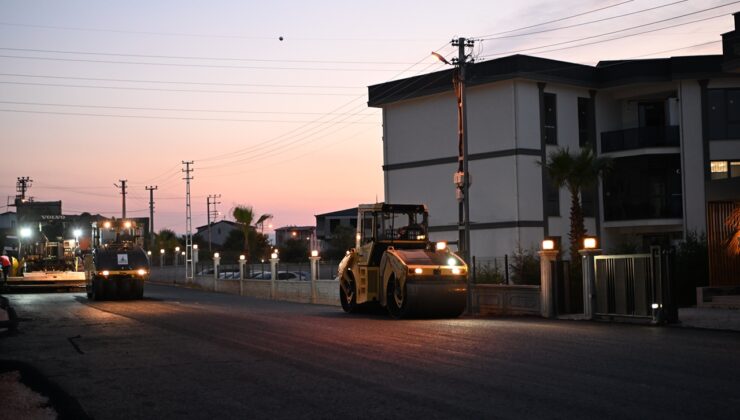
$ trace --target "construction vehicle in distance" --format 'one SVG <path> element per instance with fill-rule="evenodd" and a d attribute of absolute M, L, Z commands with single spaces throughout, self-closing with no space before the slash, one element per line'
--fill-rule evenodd
<path fill-rule="evenodd" d="M 148 279 L 150 271 L 150 262 L 147 254 L 143 248 L 143 241 L 141 229 L 137 227 L 134 221 L 128 220 L 116 219 L 93 223 L 92 230 L 93 251 L 85 256 L 84 264 L 87 295 L 89 299 L 100 300 L 111 298 L 121 298 L 142 299 L 144 291 L 144 282 Z"/>
<path fill-rule="evenodd" d="M 398 205 L 379 203 L 358 206 L 358 226 L 355 248 L 348 251 L 338 267 L 340 301 L 345 312 L 351 313 L 366 305 L 377 304 L 386 308 L 392 317 L 399 318 L 414 316 L 453 317 L 459 316 L 466 308 L 468 267 L 462 259 L 450 250 L 445 242 L 431 243 L 428 238 L 428 211 L 425 205 Z"/>

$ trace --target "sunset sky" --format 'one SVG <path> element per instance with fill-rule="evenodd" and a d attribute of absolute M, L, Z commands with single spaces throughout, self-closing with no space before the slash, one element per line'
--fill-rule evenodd
<path fill-rule="evenodd" d="M 740 1 L 661 0 L 473 1 L 231 1 L 222 0 L 112 1 L 0 0 L 0 212 L 13 211 L 5 201 L 14 196 L 16 177 L 27 176 L 34 180 L 29 194 L 37 200 L 62 200 L 65 214 L 87 212 L 120 216 L 121 200 L 114 183 L 128 179 L 127 211 L 130 216 L 149 216 L 147 185 L 155 185 L 155 229 L 170 228 L 182 233 L 185 227 L 183 160 L 194 160 L 192 191 L 194 226 L 206 224 L 206 196 L 221 193 L 219 209 L 228 219 L 236 204 L 251 204 L 257 213 L 273 213 L 275 226 L 315 224 L 314 215 L 383 199 L 381 111 L 367 107 L 367 86 L 443 69 L 444 65 L 429 55 L 433 50 L 452 58 L 451 38 L 461 36 L 478 39 L 474 53 L 479 61 L 519 53 L 587 64 L 603 60 L 721 53 L 720 34 L 733 30 L 732 13 L 740 10 Z"/>

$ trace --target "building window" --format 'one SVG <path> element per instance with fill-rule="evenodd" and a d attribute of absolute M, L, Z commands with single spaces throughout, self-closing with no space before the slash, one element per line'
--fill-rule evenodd
<path fill-rule="evenodd" d="M 708 127 L 709 137 L 711 140 L 732 139 L 736 139 L 740 138 L 740 89 L 710 89 L 707 91 L 708 111 Z"/>
<path fill-rule="evenodd" d="M 560 216 L 559 207 L 559 189 L 554 186 L 551 179 L 546 172 L 545 177 L 544 193 L 545 199 L 545 216 L 553 216 L 555 217 Z"/>
<path fill-rule="evenodd" d="M 557 130 L 556 95 L 551 93 L 544 93 L 544 122 L 545 144 L 553 145 L 557 144 Z"/>
<path fill-rule="evenodd" d="M 712 161 L 710 164 L 711 179 L 715 180 L 731 178 L 740 178 L 740 161 Z"/>
<path fill-rule="evenodd" d="M 331 219 L 330 222 L 330 234 L 333 234 L 338 226 L 340 225 L 340 220 L 338 219 Z"/>
<path fill-rule="evenodd" d="M 579 141 L 579 147 L 585 147 L 591 143 L 589 126 L 592 118 L 591 111 L 591 98 L 586 98 L 578 97 L 578 119 Z"/>
<path fill-rule="evenodd" d="M 592 187 L 581 190 L 581 201 L 583 216 L 586 217 L 596 217 L 595 204 L 595 198 L 597 194 L 597 187 Z"/>

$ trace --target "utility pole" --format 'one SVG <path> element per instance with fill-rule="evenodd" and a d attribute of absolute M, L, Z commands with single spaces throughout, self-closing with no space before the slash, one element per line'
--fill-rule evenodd
<path fill-rule="evenodd" d="M 215 220 L 218 215 L 218 212 L 215 205 L 222 203 L 216 200 L 222 196 L 220 194 L 216 194 L 207 196 L 207 218 L 208 234 L 209 252 L 212 252 L 211 222 L 211 217 L 213 214 L 213 220 Z M 213 205 L 213 210 L 211 210 L 211 205 Z"/>
<path fill-rule="evenodd" d="M 154 225 L 154 205 L 153 192 L 158 189 L 158 186 L 146 186 L 145 188 L 149 193 L 150 197 L 149 204 L 150 216 L 149 225 L 150 249 L 154 249 L 154 240 L 155 236 Z"/>
<path fill-rule="evenodd" d="M 126 219 L 126 184 L 127 180 L 120 180 L 118 181 L 122 184 L 119 186 L 120 185 L 114 183 L 113 185 L 117 188 L 121 189 L 122 201 L 122 219 Z"/>
<path fill-rule="evenodd" d="M 186 174 L 184 179 L 186 182 L 186 223 L 185 270 L 186 283 L 192 283 L 194 279 L 193 250 L 192 233 L 192 222 L 191 201 L 190 182 L 193 178 L 190 173 L 194 171 L 191 167 L 195 161 L 182 161 L 182 163 L 186 168 L 181 170 Z"/>
<path fill-rule="evenodd" d="M 459 221 L 458 225 L 460 250 L 467 264 L 471 264 L 472 259 L 470 245 L 470 229 L 469 188 L 471 183 L 468 165 L 468 148 L 466 102 L 466 69 L 469 62 L 466 47 L 474 47 L 474 40 L 461 37 L 452 41 L 452 46 L 458 47 L 458 57 L 452 60 L 453 65 L 458 66 L 453 80 L 458 103 L 458 169 L 454 176 L 454 182 L 457 188 L 457 197 L 459 204 Z"/>
<path fill-rule="evenodd" d="M 16 191 L 19 193 L 16 196 L 16 201 L 20 200 L 22 202 L 26 201 L 26 193 L 30 187 L 33 181 L 30 177 L 17 177 Z"/>

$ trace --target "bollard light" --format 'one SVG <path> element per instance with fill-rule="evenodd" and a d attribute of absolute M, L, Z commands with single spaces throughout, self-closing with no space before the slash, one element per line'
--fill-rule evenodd
<path fill-rule="evenodd" d="M 180 252 L 180 247 L 178 246 L 176 247 L 175 248 L 175 252 L 179 252 L 178 253 Z"/>
<path fill-rule="evenodd" d="M 186 252 L 184 251 L 182 251 L 181 254 L 183 256 L 185 256 Z"/>
<path fill-rule="evenodd" d="M 555 241 L 551 239 L 546 239 L 542 241 L 542 250 L 554 250 L 555 248 Z"/>
<path fill-rule="evenodd" d="M 165 254 L 165 249 L 160 249 L 160 252 L 162 255 Z"/>
<path fill-rule="evenodd" d="M 245 255 L 240 255 L 239 258 L 240 261 L 245 261 L 246 258 Z"/>
<path fill-rule="evenodd" d="M 311 252 L 311 256 L 314 257 L 318 257 L 319 255 L 319 254 L 318 250 L 312 250 Z"/>
<path fill-rule="evenodd" d="M 588 236 L 583 238 L 583 249 L 596 249 L 597 247 L 597 241 L 596 237 L 590 237 Z"/>
<path fill-rule="evenodd" d="M 220 258 L 220 253 L 216 252 L 213 254 L 214 258 Z"/>
<path fill-rule="evenodd" d="M 150 249 L 148 252 L 147 250 L 147 255 L 150 256 L 152 255 L 152 253 Z"/>
<path fill-rule="evenodd" d="M 277 259 L 278 257 L 278 256 L 277 252 L 273 252 L 271 255 L 272 260 L 273 259 Z"/>
<path fill-rule="evenodd" d="M 197 251 L 198 249 L 198 244 L 193 244 L 193 249 Z"/>

